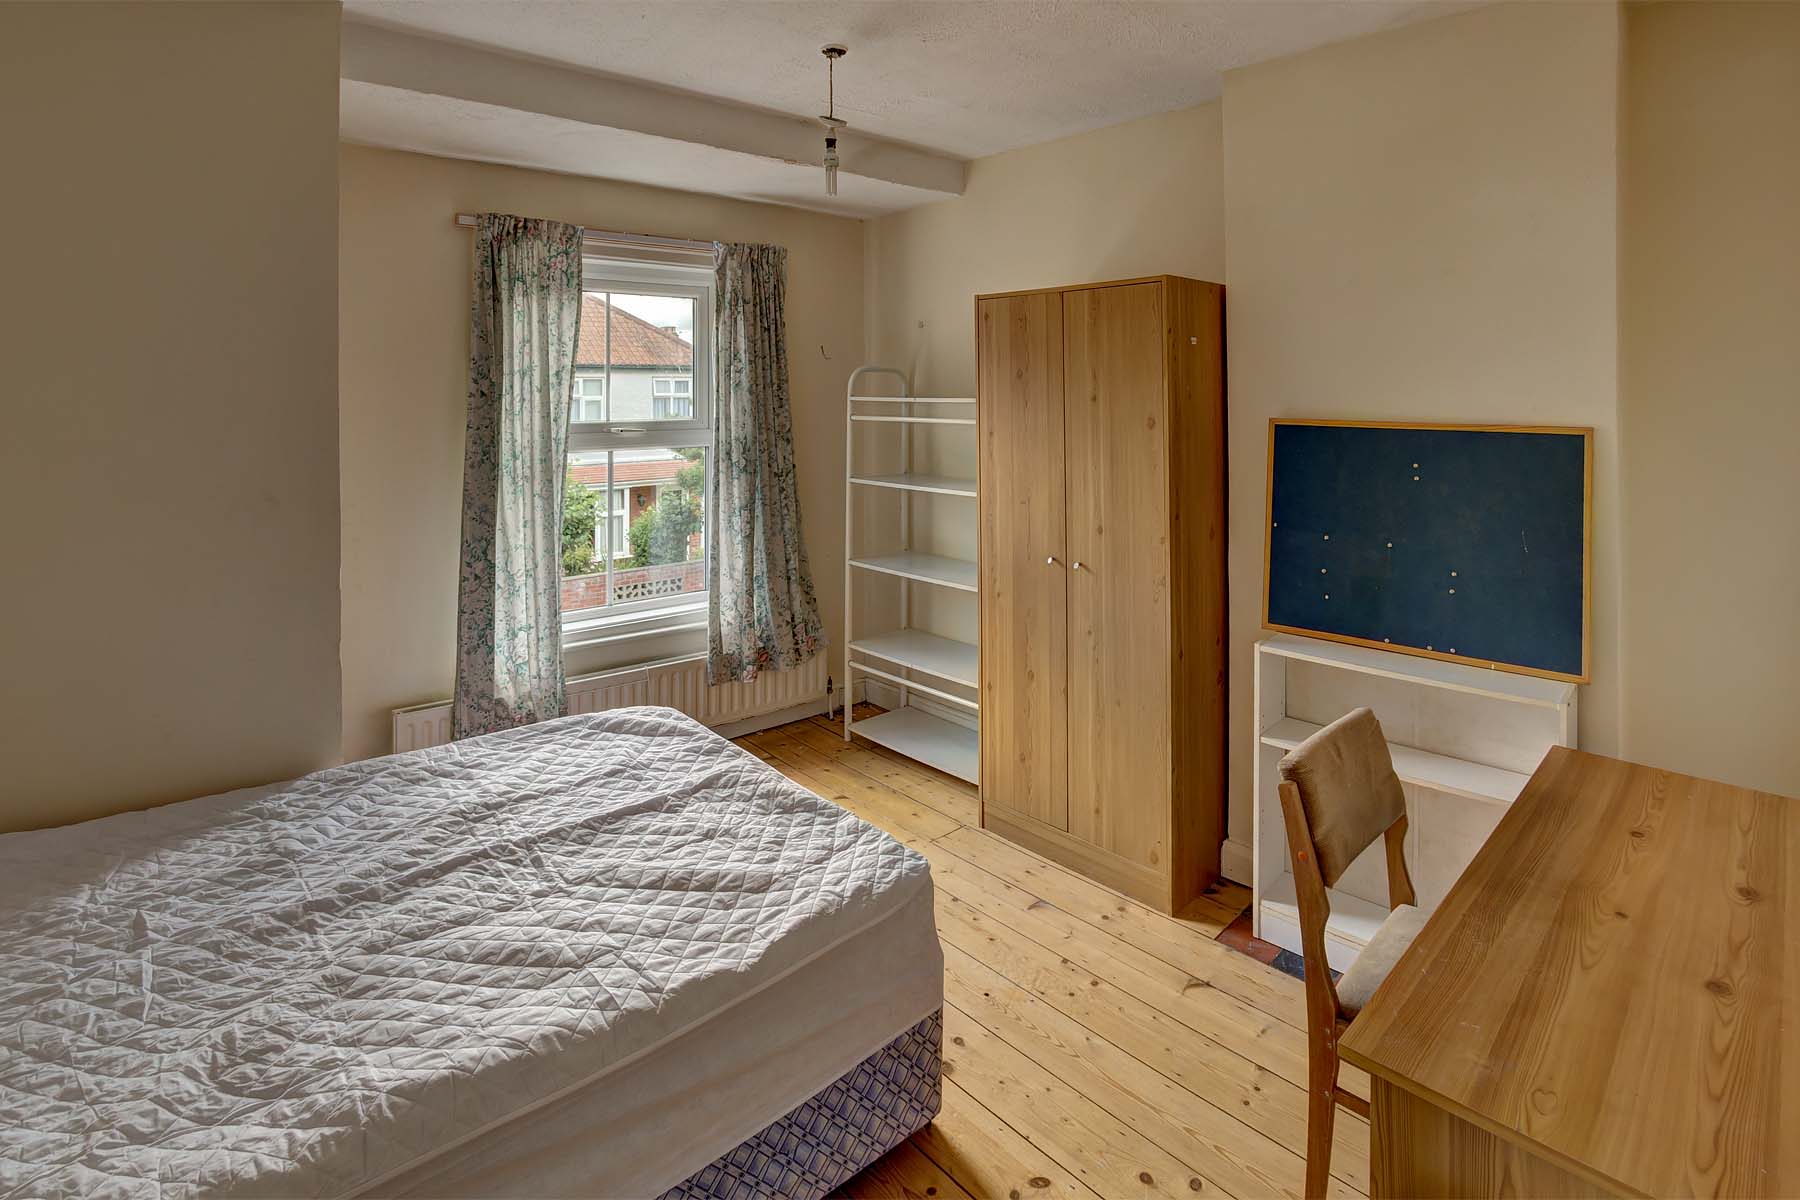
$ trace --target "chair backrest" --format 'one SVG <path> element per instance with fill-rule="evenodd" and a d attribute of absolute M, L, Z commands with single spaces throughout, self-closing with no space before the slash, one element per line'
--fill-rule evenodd
<path fill-rule="evenodd" d="M 1380 725 L 1370 708 L 1356 709 L 1323 728 L 1289 752 L 1279 763 L 1280 775 L 1297 789 L 1323 885 L 1333 886 L 1363 850 L 1405 816 L 1405 799 Z"/>
<path fill-rule="evenodd" d="M 1380 725 L 1368 708 L 1358 709 L 1327 726 L 1282 758 L 1279 793 L 1290 854 L 1302 940 L 1310 1036 L 1322 1037 L 1347 1017 L 1340 1006 L 1331 975 L 1324 937 L 1330 910 L 1327 890 L 1377 836 L 1385 836 L 1390 907 L 1414 903 L 1416 898 L 1404 858 L 1405 802 Z"/>

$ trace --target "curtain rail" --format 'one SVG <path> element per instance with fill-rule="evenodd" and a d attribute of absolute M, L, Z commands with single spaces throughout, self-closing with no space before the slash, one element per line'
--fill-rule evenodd
<path fill-rule="evenodd" d="M 714 252 L 715 242 L 664 237 L 594 229 L 584 229 L 584 236 L 586 240 L 612 244 L 649 246 L 705 254 L 710 257 Z M 476 223 L 476 215 L 458 212 L 454 217 L 456 226 L 473 229 Z"/>

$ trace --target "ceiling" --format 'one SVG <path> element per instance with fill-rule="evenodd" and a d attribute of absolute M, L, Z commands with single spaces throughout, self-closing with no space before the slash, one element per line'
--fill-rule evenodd
<path fill-rule="evenodd" d="M 345 0 L 346 21 L 519 56 L 770 114 L 812 118 L 824 108 L 825 69 L 817 48 L 828 40 L 847 43 L 850 54 L 838 65 L 837 112 L 851 123 L 844 144 L 880 139 L 956 160 L 981 156 L 1210 100 L 1220 94 L 1222 71 L 1463 7 L 1463 0 L 766 0 Z M 352 97 L 346 90 L 345 134 L 355 140 L 398 145 L 381 113 L 403 108 L 409 149 L 429 150 L 431 126 L 448 142 L 471 139 L 459 129 L 469 114 L 448 103 L 434 118 L 430 104 Z M 879 210 L 920 202 L 905 196 Z"/>
<path fill-rule="evenodd" d="M 820 167 L 765 155 L 734 153 L 709 145 L 455 97 L 430 94 L 345 79 L 341 84 L 340 109 L 349 141 L 433 155 L 627 181 L 853 216 L 874 216 L 901 210 L 956 194 L 844 172 L 837 199 L 823 196 Z"/>

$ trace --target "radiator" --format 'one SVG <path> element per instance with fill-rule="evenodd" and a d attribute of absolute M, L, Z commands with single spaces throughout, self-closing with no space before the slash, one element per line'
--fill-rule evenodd
<path fill-rule="evenodd" d="M 708 726 L 717 728 L 808 705 L 823 709 L 827 683 L 825 655 L 821 654 L 793 671 L 762 673 L 753 683 L 731 683 L 709 687 L 705 681 L 705 657 L 698 656 L 591 674 L 566 681 L 567 710 L 572 715 L 640 705 L 673 707 Z M 392 710 L 392 750 L 399 752 L 447 743 L 450 739 L 450 701 L 444 700 Z"/>

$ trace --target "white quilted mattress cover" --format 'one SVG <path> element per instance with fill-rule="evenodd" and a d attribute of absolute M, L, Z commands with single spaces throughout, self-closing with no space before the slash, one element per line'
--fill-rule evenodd
<path fill-rule="evenodd" d="M 0 1195 L 335 1196 L 355 1193 L 592 1081 L 777 981 L 930 889 L 924 859 L 673 710 L 640 708 L 576 717 L 319 772 L 295 781 L 61 828 L 0 837 Z"/>

